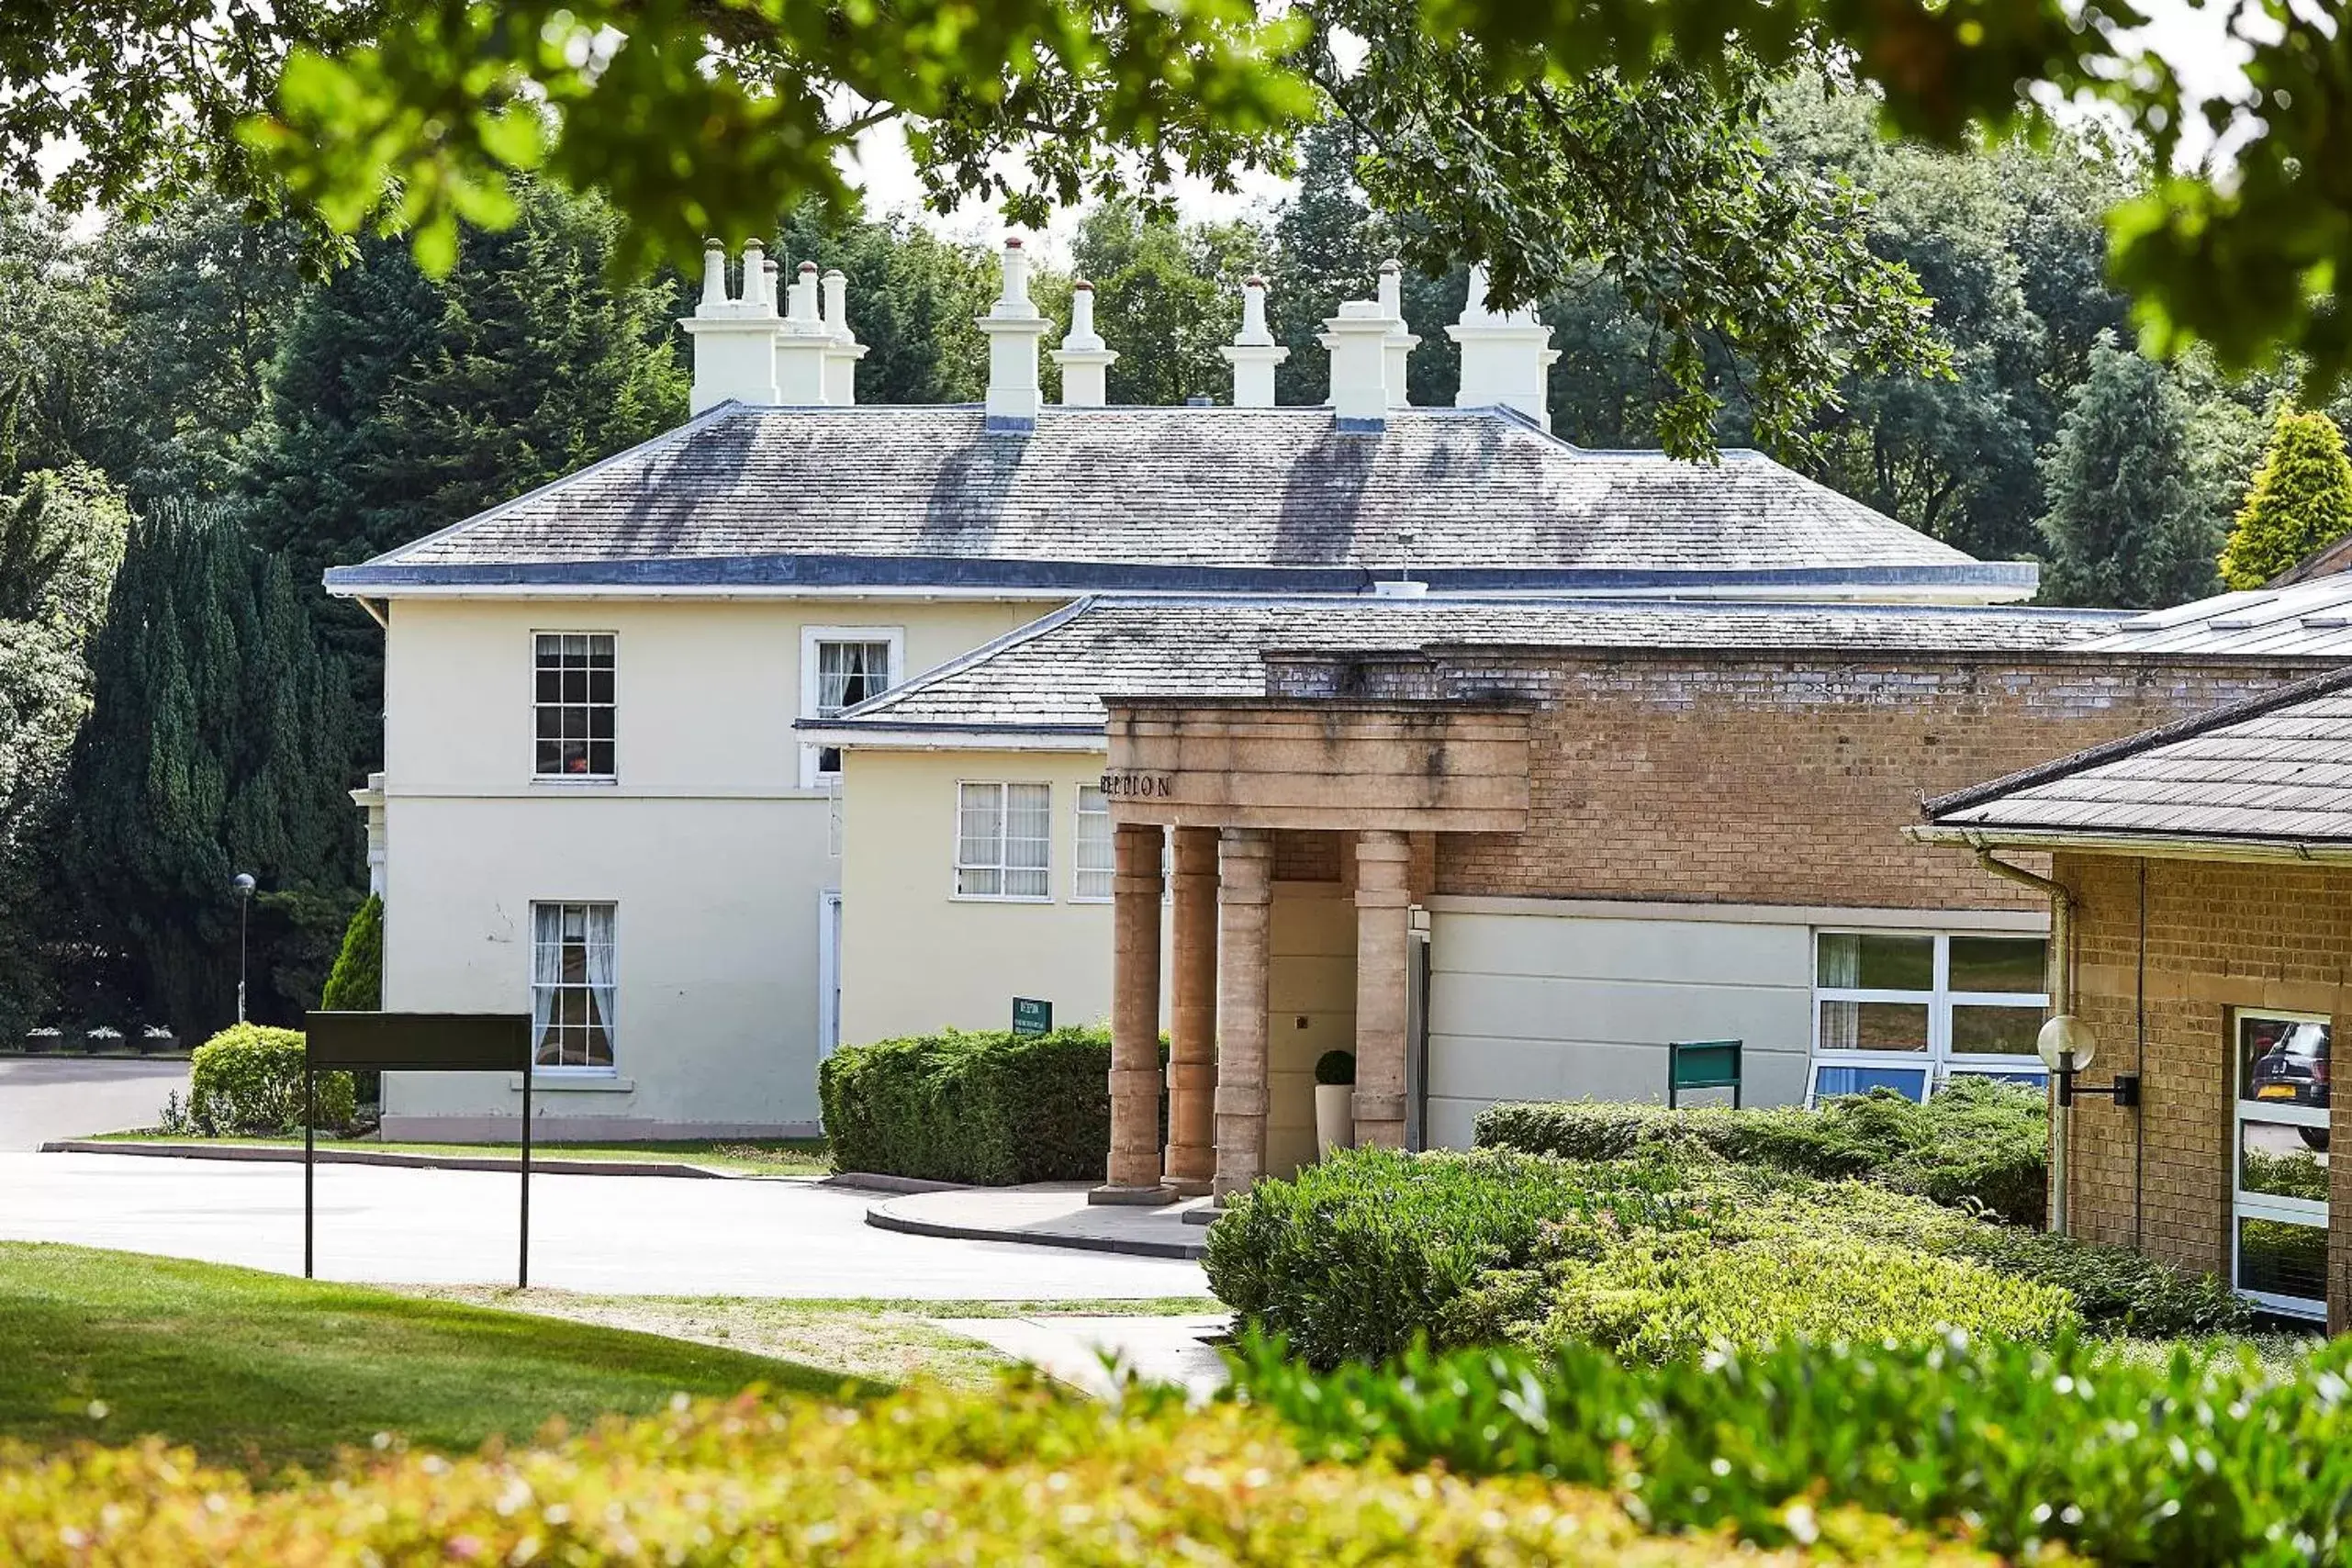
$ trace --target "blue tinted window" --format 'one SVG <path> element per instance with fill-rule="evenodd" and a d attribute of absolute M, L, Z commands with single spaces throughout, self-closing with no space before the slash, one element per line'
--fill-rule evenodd
<path fill-rule="evenodd" d="M 1923 1097 L 1926 1077 L 1924 1070 L 1868 1066 L 1822 1066 L 1818 1068 L 1815 1092 L 1819 1098 L 1864 1093 L 1878 1088 L 1892 1089 L 1914 1100 Z"/>

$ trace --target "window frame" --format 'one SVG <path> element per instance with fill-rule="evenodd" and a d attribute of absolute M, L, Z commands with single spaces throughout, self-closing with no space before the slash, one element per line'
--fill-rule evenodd
<path fill-rule="evenodd" d="M 1809 956 L 1811 968 L 1811 1033 L 1804 1103 L 1809 1108 L 1819 1104 L 1821 1070 L 1854 1068 L 1921 1072 L 1921 1103 L 1942 1091 L 1955 1077 L 2020 1075 L 2045 1084 L 2048 1071 L 2036 1055 L 1953 1051 L 1953 1014 L 1955 1008 L 1982 1006 L 2047 1014 L 2047 992 L 1954 991 L 1950 982 L 1950 947 L 1954 938 L 2041 942 L 2046 954 L 2049 936 L 2028 932 L 1888 927 L 1812 927 Z M 1927 991 L 1828 986 L 1820 980 L 1822 938 L 1846 935 L 1926 939 L 1932 942 L 1931 986 Z M 1823 1047 L 1825 1006 L 1842 1002 L 1878 1002 L 1927 1007 L 1927 1037 L 1917 1052 Z"/>
<path fill-rule="evenodd" d="M 2239 1286 L 2241 1221 L 2250 1219 L 2316 1228 L 2325 1242 L 2330 1231 L 2329 1202 L 2246 1192 L 2243 1185 L 2244 1128 L 2248 1122 L 2297 1126 L 2330 1126 L 2331 1108 L 2248 1101 L 2242 1081 L 2242 1023 L 2248 1021 L 2316 1025 L 2329 1029 L 2332 1079 L 2332 1017 L 2273 1008 L 2231 1006 L 2224 1011 L 2226 1088 L 2232 1108 L 2227 1151 L 2230 1182 L 2228 1283 L 2234 1294 L 2275 1314 L 2325 1322 L 2327 1311 L 2326 1298 L 2305 1298 Z"/>
<path fill-rule="evenodd" d="M 594 1079 L 618 1078 L 622 1058 L 618 1010 L 619 991 L 618 955 L 622 945 L 620 899 L 610 897 L 530 898 L 526 904 L 530 941 L 525 945 L 526 1009 L 534 1022 L 531 1048 L 533 1075 Z M 609 945 L 613 962 L 613 978 L 604 1009 L 603 1022 L 610 1059 L 609 1063 L 544 1064 L 538 1061 L 537 1000 L 543 983 L 536 979 L 538 910 L 550 906 L 559 908 L 603 909 L 610 911 L 611 932 Z M 567 982 L 553 982 L 553 990 L 567 989 Z M 583 988 L 593 989 L 593 982 L 582 982 Z"/>
<path fill-rule="evenodd" d="M 527 633 L 527 745 L 531 750 L 527 764 L 529 779 L 534 787 L 574 788 L 606 788 L 619 785 L 618 697 L 619 649 L 620 635 L 616 630 L 535 627 Z M 607 705 L 612 714 L 613 771 L 606 774 L 541 773 L 538 767 L 539 716 L 543 708 L 568 706 L 561 701 L 550 705 L 538 698 L 539 646 L 541 638 L 570 636 L 607 639 L 612 650 L 613 698 Z M 585 705 L 592 709 L 599 705 L 591 701 Z"/>
<path fill-rule="evenodd" d="M 1052 782 L 1048 779 L 958 778 L 955 782 L 951 820 L 949 898 L 952 902 L 1049 904 L 1055 902 L 1052 890 L 1054 851 Z M 1047 831 L 1042 841 L 1047 857 L 1042 868 L 1008 867 L 1003 852 L 1010 840 L 1010 789 L 1017 787 L 1043 789 L 1047 792 L 1045 813 Z M 999 790 L 996 840 L 999 858 L 991 865 L 965 862 L 962 853 L 965 790 L 978 787 Z M 969 892 L 964 890 L 965 872 L 994 870 L 1002 879 L 1006 870 L 1041 870 L 1043 892 L 1036 894 Z"/>
<path fill-rule="evenodd" d="M 1070 902 L 1075 904 L 1108 904 L 1114 902 L 1114 884 L 1116 874 L 1116 825 L 1111 815 L 1110 798 L 1099 784 L 1081 781 L 1073 788 L 1072 834 Z M 1103 890 L 1099 895 L 1086 892 L 1081 880 L 1090 870 L 1081 862 L 1085 820 L 1099 815 L 1104 825 L 1104 842 L 1111 864 L 1095 869 L 1104 878 Z M 1099 812 L 1086 811 L 1085 799 L 1091 790 L 1102 804 Z"/>
<path fill-rule="evenodd" d="M 798 718 L 808 722 L 821 719 L 819 709 L 821 646 L 829 643 L 887 644 L 889 651 L 883 690 L 890 690 L 906 679 L 903 625 L 804 625 L 801 628 Z M 802 743 L 799 749 L 799 783 L 803 790 L 837 790 L 840 775 L 838 770 L 828 773 L 820 767 L 823 752 L 829 748 L 816 743 Z"/>

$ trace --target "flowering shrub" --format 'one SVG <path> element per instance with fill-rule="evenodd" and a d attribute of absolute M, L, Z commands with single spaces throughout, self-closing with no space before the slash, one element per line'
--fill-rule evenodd
<path fill-rule="evenodd" d="M 1784 1547 L 1759 1553 L 1722 1535 L 1652 1536 L 1605 1494 L 1525 1475 L 1471 1480 L 1435 1472 L 1399 1473 L 1381 1459 L 1310 1465 L 1271 1414 L 1226 1406 L 1189 1412 L 1172 1393 L 1137 1390 L 1124 1406 L 1093 1404 L 1017 1382 L 980 1396 L 920 1388 L 865 1407 L 767 1403 L 756 1395 L 676 1408 L 667 1417 L 605 1425 L 585 1437 L 455 1460 L 397 1450 L 352 1458 L 339 1475 L 261 1487 L 155 1443 L 41 1455 L 0 1444 L 0 1561 L 30 1568 L 130 1564 L 151 1568 L 304 1568 L 332 1563 L 640 1564 L 1226 1563 L 1323 1565 L 1337 1562 L 1576 1563 L 1595 1568 L 1860 1562 L 1956 1568 L 1997 1560 L 1867 1515 L 1794 1502 L 1779 1518 Z"/>

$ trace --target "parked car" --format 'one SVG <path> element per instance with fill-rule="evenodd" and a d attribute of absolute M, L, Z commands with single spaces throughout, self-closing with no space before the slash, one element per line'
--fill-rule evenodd
<path fill-rule="evenodd" d="M 2324 1025 L 2307 1024 L 2290 1026 L 2268 1050 L 2255 1060 L 2250 1076 L 2250 1097 L 2260 1102 L 2324 1108 L 2330 1104 L 2329 1031 Z M 2328 1147 L 2328 1131 L 2324 1127 L 2298 1127 L 2299 1135 L 2309 1148 L 2324 1152 Z"/>

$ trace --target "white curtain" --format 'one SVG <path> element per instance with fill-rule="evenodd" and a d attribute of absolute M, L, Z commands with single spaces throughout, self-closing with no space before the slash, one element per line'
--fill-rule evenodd
<path fill-rule="evenodd" d="M 1858 986 L 1862 937 L 1852 934 L 1823 934 L 1818 936 L 1819 954 L 1818 984 L 1822 989 L 1850 989 Z M 1819 1049 L 1849 1050 L 1859 1046 L 1860 1003 L 1825 1000 L 1820 1004 Z"/>
<path fill-rule="evenodd" d="M 560 1045 L 552 1027 L 557 988 L 561 980 L 562 931 L 562 905 L 535 903 L 532 907 L 533 926 L 532 1007 L 535 1061 L 540 1065 L 553 1065 L 560 1059 Z"/>
<path fill-rule="evenodd" d="M 589 1003 L 588 1065 L 608 1066 L 613 1060 L 612 1035 L 615 994 L 614 909 L 609 904 L 585 906 L 586 967 Z"/>

